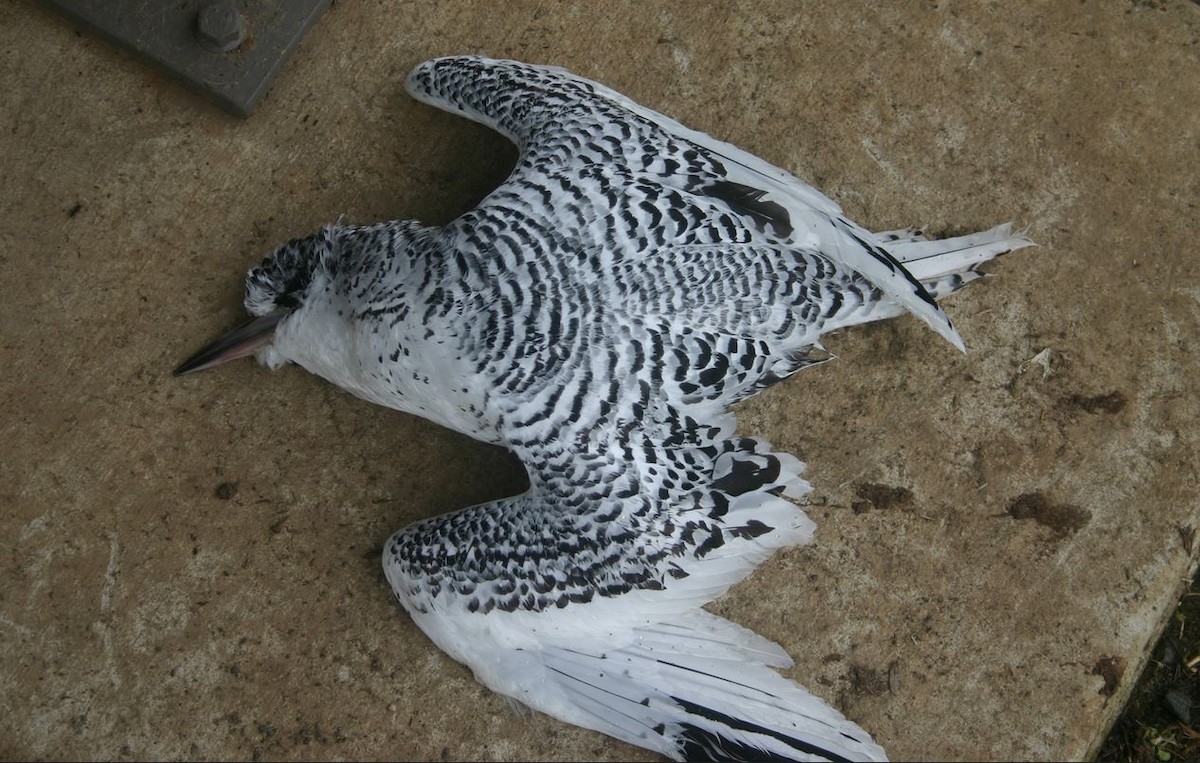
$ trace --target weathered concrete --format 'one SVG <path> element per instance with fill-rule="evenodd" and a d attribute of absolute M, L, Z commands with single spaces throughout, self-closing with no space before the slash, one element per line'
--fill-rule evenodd
<path fill-rule="evenodd" d="M 817 542 L 780 554 L 713 608 L 781 643 L 797 658 L 792 675 L 863 724 L 898 758 L 1076 758 L 1087 755 L 1119 706 L 1192 561 L 1197 512 L 1197 200 L 1200 196 L 1200 6 L 1184 0 L 1006 4 L 937 1 L 860 8 L 838 1 L 755 3 L 337 3 L 315 28 L 254 118 L 243 123 L 32 4 L 0 5 L 0 340 L 0 529 L 7 541 L 0 601 L 0 755 L 10 758 L 645 758 L 640 751 L 542 717 L 520 718 L 426 640 L 392 601 L 379 572 L 378 547 L 392 530 L 415 519 L 520 489 L 520 467 L 502 452 L 356 400 L 295 369 L 272 374 L 248 362 L 178 381 L 168 370 L 216 332 L 238 321 L 243 269 L 273 245 L 344 214 L 353 222 L 404 216 L 444 222 L 501 180 L 514 153 L 497 135 L 408 100 L 400 83 L 409 66 L 432 55 L 471 51 L 564 65 L 809 178 L 869 227 L 963 231 L 1015 218 L 1042 246 L 1008 256 L 948 307 L 973 352 L 961 357 L 914 319 L 848 332 L 828 343 L 841 359 L 795 377 L 741 408 L 741 427 L 807 459 L 816 493 Z"/>

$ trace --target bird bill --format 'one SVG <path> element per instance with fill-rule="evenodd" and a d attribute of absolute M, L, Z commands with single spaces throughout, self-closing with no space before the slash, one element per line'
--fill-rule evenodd
<path fill-rule="evenodd" d="M 190 357 L 173 371 L 173 375 L 179 376 L 211 368 L 229 361 L 254 354 L 257 350 L 271 341 L 276 327 L 286 313 L 278 312 L 256 318 L 226 333 Z"/>

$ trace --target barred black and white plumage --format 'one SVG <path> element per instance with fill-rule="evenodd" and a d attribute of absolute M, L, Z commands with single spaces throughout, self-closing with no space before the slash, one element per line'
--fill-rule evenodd
<path fill-rule="evenodd" d="M 961 340 L 935 301 L 978 276 L 977 264 L 1031 242 L 1003 227 L 954 239 L 927 242 L 916 230 L 873 234 L 844 217 L 835 202 L 783 171 L 561 69 L 470 56 L 421 63 L 407 79 L 413 97 L 494 127 L 517 143 L 521 155 L 510 177 L 475 208 L 440 229 L 398 221 L 358 227 L 335 225 L 279 248 L 248 275 L 245 304 L 255 321 L 200 353 L 178 371 L 198 370 L 253 351 L 272 368 L 292 361 L 368 400 L 417 415 L 518 453 L 530 473 L 528 492 L 410 525 L 387 541 L 382 562 L 396 596 L 421 629 L 486 685 L 545 713 L 681 759 L 881 759 L 884 753 L 865 731 L 772 669 L 792 664 L 779 646 L 701 609 L 778 549 L 809 540 L 814 525 L 788 498 L 805 496 L 804 464 L 758 439 L 738 436 L 728 407 L 820 359 L 820 336 L 831 330 L 912 311 L 961 349 Z"/>

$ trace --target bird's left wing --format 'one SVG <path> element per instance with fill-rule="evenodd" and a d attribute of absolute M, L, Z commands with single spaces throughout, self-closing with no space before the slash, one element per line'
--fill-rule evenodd
<path fill-rule="evenodd" d="M 660 184 L 720 200 L 773 244 L 818 253 L 861 274 L 886 296 L 922 319 L 961 351 L 962 339 L 929 292 L 889 253 L 875 235 L 845 217 L 836 203 L 789 173 L 730 144 L 687 127 L 604 86 L 555 67 L 467 56 L 434 59 L 418 65 L 407 78 L 407 89 L 414 98 L 492 127 L 516 143 L 521 153 L 513 176 L 551 172 L 555 166 L 588 162 L 621 167 L 651 177 Z"/>

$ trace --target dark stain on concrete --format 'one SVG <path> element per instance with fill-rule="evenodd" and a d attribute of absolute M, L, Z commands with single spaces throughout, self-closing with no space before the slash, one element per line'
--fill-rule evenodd
<path fill-rule="evenodd" d="M 855 492 L 857 499 L 852 502 L 851 507 L 855 514 L 860 514 L 872 509 L 884 511 L 896 508 L 911 502 L 912 493 L 908 488 L 872 483 L 863 483 L 856 486 Z"/>
<path fill-rule="evenodd" d="M 1102 676 L 1104 683 L 1098 693 L 1110 697 L 1116 690 L 1124 673 L 1126 665 L 1124 659 L 1118 656 L 1103 656 L 1094 664 L 1091 674 Z"/>
<path fill-rule="evenodd" d="M 1091 517 L 1089 512 L 1079 507 L 1069 504 L 1054 504 L 1041 492 L 1029 492 L 1019 496 L 1010 503 L 1007 512 L 1013 519 L 1020 520 L 1030 519 L 1053 530 L 1059 537 L 1072 534 L 1087 524 Z"/>
<path fill-rule="evenodd" d="M 1070 406 L 1084 411 L 1090 414 L 1104 413 L 1109 414 L 1116 414 L 1122 411 L 1126 406 L 1128 401 L 1126 396 L 1120 391 L 1115 390 L 1104 394 L 1088 396 L 1077 394 L 1073 394 L 1066 398 L 1066 403 Z"/>

